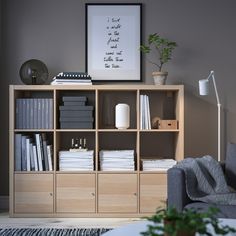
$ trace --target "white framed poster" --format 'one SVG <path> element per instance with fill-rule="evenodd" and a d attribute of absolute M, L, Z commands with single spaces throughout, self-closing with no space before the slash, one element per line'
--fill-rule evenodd
<path fill-rule="evenodd" d="M 142 4 L 97 4 L 88 4 L 86 6 L 86 72 L 92 77 L 92 81 L 108 81 L 110 82 L 125 81 L 129 82 L 134 81 L 141 81 L 141 53 L 139 49 L 141 42 L 141 10 Z"/>

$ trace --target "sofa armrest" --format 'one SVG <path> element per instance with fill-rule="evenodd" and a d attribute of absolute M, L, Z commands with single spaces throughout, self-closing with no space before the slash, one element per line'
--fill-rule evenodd
<path fill-rule="evenodd" d="M 185 206 L 189 203 L 192 202 L 189 198 L 186 192 L 186 185 L 185 178 L 185 174 L 183 170 L 178 168 L 170 168 L 167 172 L 167 206 L 170 207 L 175 207 L 178 211 L 182 211 Z"/>

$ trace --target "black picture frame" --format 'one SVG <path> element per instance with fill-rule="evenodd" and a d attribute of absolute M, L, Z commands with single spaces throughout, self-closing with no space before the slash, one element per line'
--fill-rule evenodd
<path fill-rule="evenodd" d="M 86 23 L 85 27 L 86 31 L 85 35 L 86 49 L 86 71 L 92 78 L 93 82 L 142 82 L 142 55 L 139 49 L 141 44 L 142 24 L 142 3 L 88 3 L 84 6 L 86 7 L 85 22 Z"/>

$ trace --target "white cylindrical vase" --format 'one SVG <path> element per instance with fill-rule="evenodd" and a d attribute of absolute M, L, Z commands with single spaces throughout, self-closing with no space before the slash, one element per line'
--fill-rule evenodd
<path fill-rule="evenodd" d="M 118 104 L 117 104 L 115 108 L 115 127 L 119 129 L 125 129 L 129 128 L 130 124 L 130 110 L 129 105 L 122 103 Z"/>

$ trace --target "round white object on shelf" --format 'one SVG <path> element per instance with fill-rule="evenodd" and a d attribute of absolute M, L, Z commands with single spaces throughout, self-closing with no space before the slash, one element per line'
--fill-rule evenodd
<path fill-rule="evenodd" d="M 121 104 L 117 104 L 115 108 L 115 127 L 119 129 L 125 129 L 129 128 L 130 124 L 130 108 L 128 104 L 120 103 Z"/>

